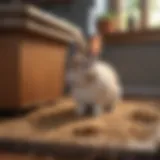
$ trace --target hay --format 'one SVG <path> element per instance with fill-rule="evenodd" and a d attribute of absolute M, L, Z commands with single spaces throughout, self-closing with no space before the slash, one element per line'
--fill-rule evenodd
<path fill-rule="evenodd" d="M 73 131 L 73 134 L 78 137 L 88 137 L 89 135 L 89 137 L 93 136 L 97 136 L 101 134 L 103 134 L 103 132 L 104 132 L 102 128 L 97 125 L 98 126 L 94 125 L 88 125 L 86 126 L 81 127 L 77 128 L 76 127 Z"/>
<path fill-rule="evenodd" d="M 151 107 L 150 109 L 146 108 L 147 109 L 143 108 L 143 109 L 140 108 L 134 111 L 130 114 L 130 119 L 136 123 L 141 123 L 145 125 L 152 125 L 158 122 L 160 118 L 160 116 L 159 112 L 158 112 Z"/>
<path fill-rule="evenodd" d="M 154 137 L 156 134 L 155 135 L 156 129 L 156 128 L 151 127 L 151 128 L 140 125 L 135 123 L 134 125 L 134 123 L 129 127 L 128 131 L 130 135 L 130 138 L 137 141 L 146 141 L 152 138 L 154 139 Z"/>
<path fill-rule="evenodd" d="M 31 114 L 21 119 L 12 120 L 12 122 L 0 122 L 0 136 L 17 137 L 21 137 L 25 139 L 30 139 L 49 142 L 67 142 L 86 145 L 91 144 L 94 146 L 110 145 L 114 144 L 127 146 L 130 141 L 139 141 L 143 142 L 147 141 L 151 139 L 155 139 L 155 135 L 154 133 L 158 124 L 159 118 L 159 112 L 154 108 L 150 107 L 146 107 L 146 103 L 142 104 L 138 107 L 137 103 L 133 101 L 124 101 L 118 105 L 114 112 L 110 113 L 105 113 L 99 117 L 95 118 L 91 117 L 77 117 L 74 112 L 74 104 L 70 102 L 65 100 L 54 106 L 46 106 L 35 111 Z M 12 134 L 14 129 L 14 135 Z M 157 144 L 159 141 L 157 139 Z"/>

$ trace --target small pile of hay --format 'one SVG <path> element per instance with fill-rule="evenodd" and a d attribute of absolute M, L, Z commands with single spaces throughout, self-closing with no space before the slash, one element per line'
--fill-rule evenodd
<path fill-rule="evenodd" d="M 158 122 L 160 117 L 159 112 L 158 112 L 152 108 L 149 109 L 145 108 L 147 109 L 142 108 L 144 109 L 138 109 L 132 112 L 130 116 L 132 121 L 136 122 L 140 123 L 139 122 L 146 125 L 152 125 Z"/>
<path fill-rule="evenodd" d="M 145 127 L 141 125 L 136 124 L 132 124 L 129 128 L 128 130 L 131 138 L 132 139 L 140 141 L 148 141 L 150 139 L 154 139 L 155 132 L 155 128 L 151 128 Z"/>
<path fill-rule="evenodd" d="M 104 132 L 102 128 L 100 126 L 96 125 L 89 125 L 85 126 L 77 128 L 74 129 L 73 134 L 76 136 L 88 137 L 92 136 L 96 136 L 102 134 Z"/>

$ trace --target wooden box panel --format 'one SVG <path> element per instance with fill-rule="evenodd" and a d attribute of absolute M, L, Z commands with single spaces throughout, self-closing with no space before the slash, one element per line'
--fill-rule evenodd
<path fill-rule="evenodd" d="M 19 34 L 15 34 L 9 33 L 11 34 L 5 34 L 0 37 L 0 47 L 1 51 L 0 56 L 0 71 L 1 75 L 0 86 L 0 108 L 26 107 L 49 101 L 53 101 L 59 98 L 63 95 L 64 87 L 65 58 L 67 51 L 67 44 L 47 39 L 36 35 L 29 35 L 25 34 L 23 35 Z"/>
<path fill-rule="evenodd" d="M 20 51 L 21 75 L 21 103 L 28 105 L 26 104 L 40 103 L 46 101 L 51 101 L 55 100 L 63 95 L 64 86 L 65 64 L 66 54 L 67 50 L 67 46 L 63 43 L 47 40 L 42 37 L 28 36 L 26 38 L 24 34 L 22 44 Z"/>
<path fill-rule="evenodd" d="M 1 75 L 0 86 L 0 108 L 26 107 L 49 101 L 53 101 L 59 98 L 63 95 L 64 86 L 65 56 L 67 52 L 67 44 L 51 40 L 46 39 L 46 38 L 35 35 L 28 35 L 26 34 L 22 35 L 17 33 L 15 34 L 12 33 L 8 34 L 3 34 L 0 38 L 0 51 L 1 49 L 0 58 L 0 71 Z"/>

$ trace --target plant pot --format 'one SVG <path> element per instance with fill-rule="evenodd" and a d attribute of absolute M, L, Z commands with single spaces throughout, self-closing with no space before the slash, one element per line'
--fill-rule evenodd
<path fill-rule="evenodd" d="M 102 19 L 104 20 L 99 20 L 97 24 L 97 28 L 100 33 L 102 34 L 111 33 L 115 32 L 115 19 L 110 20 L 106 19 Z"/>

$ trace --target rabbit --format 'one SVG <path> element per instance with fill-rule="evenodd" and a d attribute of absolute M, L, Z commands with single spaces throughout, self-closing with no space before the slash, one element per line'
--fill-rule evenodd
<path fill-rule="evenodd" d="M 85 115 L 89 106 L 92 110 L 92 114 L 93 116 L 97 116 L 101 114 L 106 111 L 113 111 L 116 106 L 117 102 L 121 100 L 122 99 L 123 91 L 121 83 L 118 75 L 114 68 L 108 63 L 100 60 L 93 60 L 82 54 L 77 54 L 72 57 L 71 62 L 71 66 L 67 74 L 67 80 L 71 87 L 71 94 L 72 98 L 76 101 L 78 105 L 76 108 L 76 114 L 80 116 L 81 116 Z"/>

